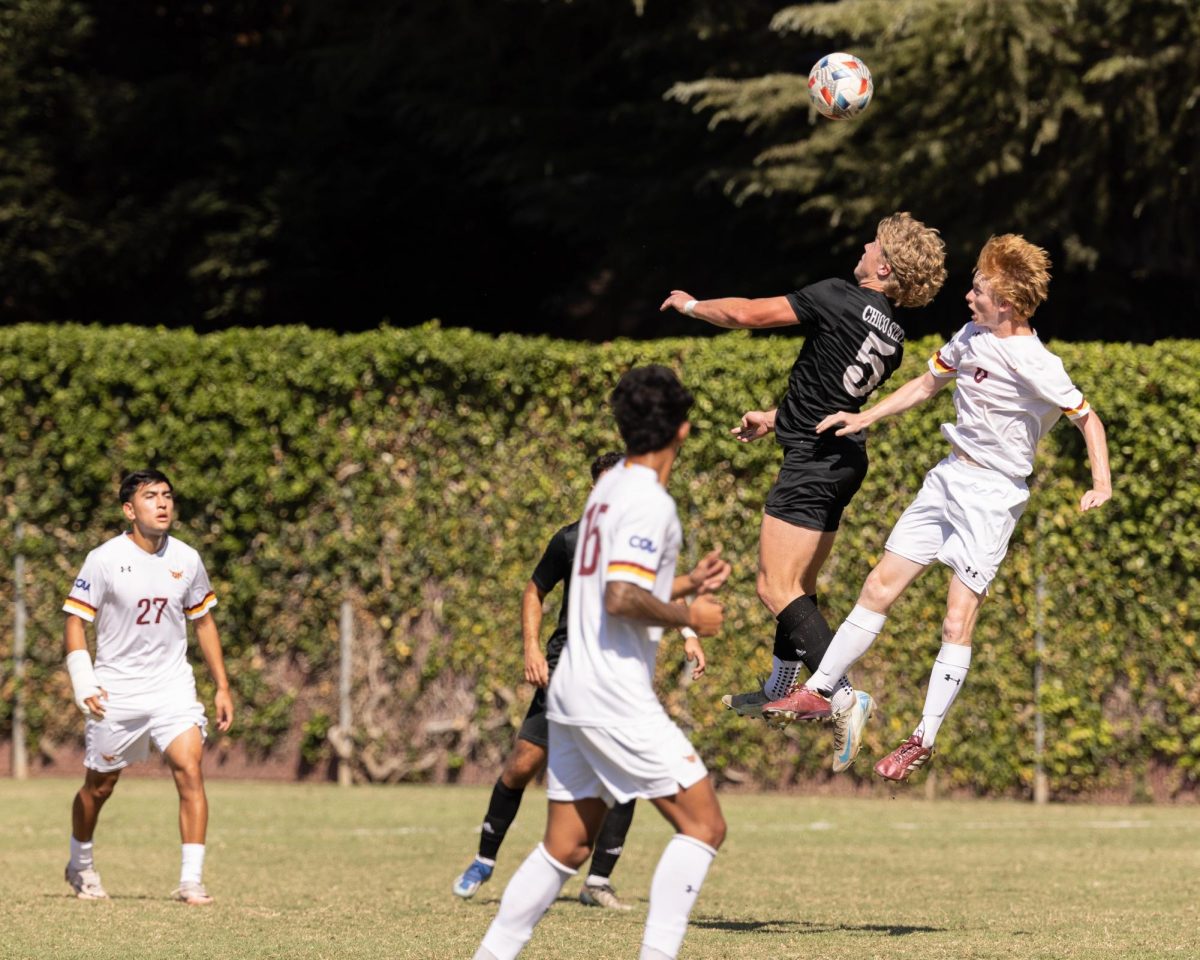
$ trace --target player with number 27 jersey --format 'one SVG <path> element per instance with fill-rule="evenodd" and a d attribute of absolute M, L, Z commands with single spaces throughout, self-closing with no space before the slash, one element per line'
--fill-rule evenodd
<path fill-rule="evenodd" d="M 605 588 L 609 582 L 622 581 L 642 587 L 664 602 L 670 601 L 682 534 L 674 502 L 658 481 L 653 469 L 623 461 L 600 478 L 586 503 L 573 565 L 568 612 L 568 641 L 551 683 L 547 698 L 547 717 L 554 722 L 576 726 L 626 727 L 660 721 L 667 716 L 653 688 L 654 667 L 663 628 L 609 615 L 605 609 Z"/>
<path fill-rule="evenodd" d="M 168 690 L 194 688 L 194 676 L 187 660 L 187 621 L 201 618 L 218 603 L 198 551 L 169 535 L 159 552 L 151 554 L 137 546 L 127 534 L 119 534 L 90 552 L 61 609 L 95 625 L 96 640 L 95 675 L 116 706 L 124 698 L 140 697 Z"/>

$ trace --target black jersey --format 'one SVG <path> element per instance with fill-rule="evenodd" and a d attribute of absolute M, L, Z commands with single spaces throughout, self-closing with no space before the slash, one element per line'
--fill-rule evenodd
<path fill-rule="evenodd" d="M 872 392 L 892 375 L 902 361 L 904 330 L 894 320 L 890 302 L 883 294 L 840 279 L 829 279 L 810 285 L 787 296 L 807 339 L 790 373 L 786 395 L 778 408 L 775 431 L 778 442 L 786 446 L 813 444 L 818 438 L 814 428 L 827 415 L 837 411 L 858 412 Z M 865 434 L 852 435 L 865 443 Z"/>
<path fill-rule="evenodd" d="M 563 593 L 558 622 L 547 643 L 547 660 L 553 659 L 552 669 L 567 639 L 568 608 L 571 574 L 578 533 L 579 520 L 560 529 L 551 539 L 533 573 L 531 579 L 542 593 L 549 593 L 559 582 L 563 582 Z"/>

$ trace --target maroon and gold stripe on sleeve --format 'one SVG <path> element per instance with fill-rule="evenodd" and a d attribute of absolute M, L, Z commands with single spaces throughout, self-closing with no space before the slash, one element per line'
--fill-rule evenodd
<path fill-rule="evenodd" d="M 205 596 L 201 602 L 192 607 L 185 608 L 185 613 L 189 618 L 194 619 L 206 612 L 216 601 L 216 597 L 214 591 L 209 591 Z"/>
<path fill-rule="evenodd" d="M 1085 397 L 1078 406 L 1071 408 L 1061 408 L 1063 413 L 1070 419 L 1075 420 L 1080 418 L 1090 413 L 1090 405 Z"/>
<path fill-rule="evenodd" d="M 656 571 L 638 564 L 626 561 L 615 561 L 609 563 L 606 569 L 608 574 L 632 574 L 653 584 L 657 578 Z"/>
<path fill-rule="evenodd" d="M 85 602 L 74 597 L 68 596 L 64 602 L 63 607 L 64 612 L 77 615 L 89 621 L 93 621 L 96 613 L 96 608 Z"/>
<path fill-rule="evenodd" d="M 945 362 L 939 350 L 935 352 L 930 361 L 934 369 L 935 374 L 940 375 L 948 375 L 956 372 L 956 369 Z"/>

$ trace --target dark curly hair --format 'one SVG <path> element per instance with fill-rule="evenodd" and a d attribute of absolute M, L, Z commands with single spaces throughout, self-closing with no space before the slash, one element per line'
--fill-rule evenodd
<path fill-rule="evenodd" d="M 624 457 L 621 453 L 609 451 L 602 454 L 597 457 L 591 465 L 591 475 L 593 483 L 597 481 L 601 475 L 614 467 Z"/>
<path fill-rule="evenodd" d="M 612 393 L 611 402 L 620 434 L 630 455 L 638 455 L 663 449 L 671 442 L 681 424 L 685 422 L 694 398 L 669 368 L 659 365 L 649 365 L 631 369 L 624 374 Z"/>

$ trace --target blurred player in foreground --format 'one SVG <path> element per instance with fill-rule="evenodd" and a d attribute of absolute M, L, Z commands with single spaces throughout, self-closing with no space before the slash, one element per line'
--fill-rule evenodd
<path fill-rule="evenodd" d="M 799 324 L 807 339 L 790 373 L 786 394 L 778 410 L 746 412 L 734 434 L 744 443 L 774 433 L 785 454 L 778 478 L 767 497 L 761 528 L 757 593 L 777 621 L 772 673 L 761 690 L 723 696 L 723 702 L 743 717 L 761 718 L 763 705 L 784 696 L 796 682 L 803 664 L 811 673 L 821 662 L 833 634 L 817 603 L 817 577 L 833 546 L 843 512 L 862 484 L 868 465 L 865 433 L 817 434 L 817 423 L 835 410 L 859 410 L 868 397 L 901 365 L 905 333 L 894 318 L 893 303 L 905 307 L 925 306 L 934 298 L 946 278 L 944 245 L 937 232 L 901 211 L 883 219 L 854 269 L 854 283 L 830 278 L 785 296 L 755 299 L 731 298 L 697 301 L 684 291 L 674 290 L 662 305 L 724 328 L 765 329 Z M 846 677 L 838 677 L 833 690 L 833 718 L 835 726 L 834 772 L 844 771 L 855 759 L 874 703 L 868 693 L 854 691 Z"/>
<path fill-rule="evenodd" d="M 175 513 L 172 484 L 158 470 L 142 470 L 125 477 L 118 493 L 130 529 L 90 552 L 64 604 L 66 661 L 77 706 L 85 713 L 85 782 L 74 799 L 67 881 L 80 899 L 107 899 L 93 860 L 93 835 L 101 809 L 113 791 L 123 768 L 148 756 L 150 740 L 163 753 L 178 789 L 182 858 L 180 882 L 172 897 L 194 906 L 213 902 L 202 882 L 208 809 L 201 767 L 206 717 L 197 699 L 193 671 L 187 660 L 187 620 L 194 621 L 197 640 L 216 687 L 215 704 L 218 730 L 229 730 L 234 714 L 218 631 L 210 611 L 217 601 L 201 558 L 195 549 L 168 535 Z M 84 623 L 95 623 L 96 657 L 94 665 L 87 649 Z"/>
<path fill-rule="evenodd" d="M 840 627 L 818 670 L 801 686 L 763 709 L 767 719 L 791 720 L 829 715 L 828 697 L 841 677 L 868 649 L 883 628 L 888 611 L 901 594 L 935 559 L 952 568 L 940 650 L 931 675 L 922 720 L 908 739 L 874 767 L 879 775 L 899 782 L 930 759 L 937 733 L 967 674 L 976 618 L 1030 494 L 1025 480 L 1032 471 L 1037 444 L 1064 413 L 1083 434 L 1094 483 L 1079 501 L 1082 512 L 1103 505 L 1112 495 L 1104 425 L 1066 373 L 1061 360 L 1044 346 L 1029 321 L 1048 294 L 1050 261 L 1045 251 L 1015 234 L 991 238 L 980 253 L 967 297 L 972 319 L 929 360 L 929 369 L 862 413 L 838 412 L 826 417 L 817 428 L 841 435 L 860 431 L 885 416 L 901 413 L 933 397 L 944 385 L 957 380 L 954 396 L 956 422 L 940 429 L 952 452 L 928 473 L 917 496 L 892 529 L 883 558 L 866 578 L 855 608 Z"/>
<path fill-rule="evenodd" d="M 682 533 L 674 502 L 664 487 L 691 425 L 686 418 L 693 398 L 670 370 L 651 365 L 626 372 L 612 394 L 612 404 L 627 457 L 598 481 L 587 501 L 572 570 L 567 643 L 549 690 L 548 818 L 544 839 L 513 875 L 474 960 L 514 960 L 565 883 L 587 857 L 609 806 L 639 797 L 650 800 L 677 831 L 661 857 L 652 882 L 640 960 L 673 960 L 682 942 L 692 907 L 725 832 L 725 823 L 707 770 L 689 741 L 668 716 L 655 694 L 653 680 L 658 644 L 664 627 L 690 627 L 702 636 L 715 636 L 724 620 L 721 605 L 706 593 L 688 605 L 671 602 Z M 701 644 L 693 636 L 683 646 L 698 675 L 705 666 Z"/>
<path fill-rule="evenodd" d="M 490 879 L 501 844 L 519 809 L 526 786 L 546 768 L 549 725 L 546 716 L 546 690 L 567 640 L 571 573 L 580 524 L 578 520 L 558 530 L 551 539 L 524 590 L 521 601 L 525 680 L 535 686 L 534 696 L 502 772 L 493 789 L 483 824 L 476 858 L 454 883 L 453 892 L 464 899 L 472 897 L 483 883 Z M 607 814 L 598 835 L 589 874 L 580 893 L 580 901 L 586 905 L 622 910 L 630 909 L 617 896 L 610 880 L 633 818 L 635 800 L 615 805 Z M 688 575 L 674 578 L 672 598 L 719 589 L 731 570 L 715 549 Z M 545 596 L 562 582 L 563 596 L 557 624 L 542 653 L 540 635 Z M 623 458 L 617 453 L 604 453 L 591 464 L 593 484 Z"/>

